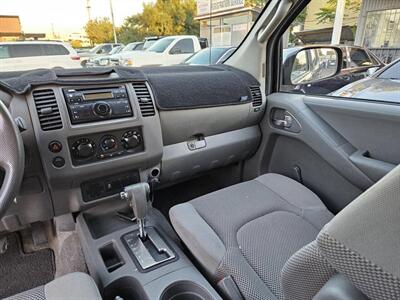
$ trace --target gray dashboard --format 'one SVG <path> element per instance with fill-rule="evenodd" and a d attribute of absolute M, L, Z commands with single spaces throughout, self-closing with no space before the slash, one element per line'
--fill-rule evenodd
<path fill-rule="evenodd" d="M 157 106 L 156 89 L 149 81 L 142 82 L 147 88 L 152 102 L 154 107 L 154 114 L 149 115 L 143 105 L 141 91 L 130 81 L 123 83 L 106 83 L 103 75 L 100 84 L 81 84 L 79 88 L 91 89 L 121 87 L 125 87 L 133 115 L 84 123 L 74 123 L 66 98 L 65 89 L 75 90 L 78 85 L 62 84 L 46 84 L 37 86 L 25 94 L 20 95 L 10 93 L 9 107 L 14 117 L 22 117 L 26 124 L 26 129 L 22 134 L 28 157 L 24 180 L 20 195 L 0 224 L 0 230 L 15 230 L 25 224 L 48 219 L 65 213 L 81 211 L 105 201 L 118 201 L 115 192 L 116 186 L 131 181 L 146 181 L 153 176 L 159 177 L 161 184 L 170 184 L 208 170 L 241 161 L 251 156 L 257 149 L 261 136 L 258 124 L 265 108 L 265 102 L 260 93 L 255 98 L 250 89 L 249 94 L 253 97 L 242 103 L 227 103 L 212 106 L 176 108 L 165 110 Z M 77 162 L 73 146 L 76 141 L 86 137 L 96 141 L 96 145 L 101 142 L 103 137 L 112 136 L 119 142 L 130 129 L 140 133 L 140 147 L 127 151 L 114 151 L 115 155 Z M 38 106 L 35 91 L 53 91 L 62 124 L 61 128 L 43 128 L 43 124 Z M 96 184 L 110 187 L 110 192 L 89 197 L 85 194 L 85 190 L 96 189 Z M 50 150 L 49 145 L 56 140 L 62 146 L 55 152 Z M 232 95 L 232 102 L 237 101 L 236 95 Z M 55 162 L 56 158 L 63 158 L 62 162 Z"/>

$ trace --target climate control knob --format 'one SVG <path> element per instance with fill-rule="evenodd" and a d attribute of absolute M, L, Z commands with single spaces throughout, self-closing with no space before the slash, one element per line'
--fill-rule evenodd
<path fill-rule="evenodd" d="M 117 146 L 116 138 L 113 136 L 105 136 L 107 137 L 103 137 L 101 141 L 101 148 L 106 151 L 113 149 Z"/>
<path fill-rule="evenodd" d="M 95 143 L 91 140 L 87 138 L 81 138 L 73 143 L 72 148 L 71 146 L 72 153 L 74 157 L 80 159 L 87 158 L 91 156 L 95 153 Z"/>
<path fill-rule="evenodd" d="M 124 133 L 122 137 L 122 143 L 124 148 L 127 149 L 132 149 L 138 146 L 141 142 L 141 138 L 140 134 L 136 131 L 128 131 Z"/>

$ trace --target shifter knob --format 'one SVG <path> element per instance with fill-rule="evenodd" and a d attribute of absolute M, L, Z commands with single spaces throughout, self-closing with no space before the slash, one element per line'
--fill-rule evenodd
<path fill-rule="evenodd" d="M 145 220 L 147 213 L 147 203 L 149 195 L 150 189 L 148 183 L 139 183 L 128 186 L 124 188 L 124 192 L 121 192 L 121 198 L 128 201 L 130 207 L 132 207 L 134 214 L 137 219 L 139 227 L 139 235 L 142 239 L 146 238 L 146 234 L 144 226 L 145 224 Z"/>

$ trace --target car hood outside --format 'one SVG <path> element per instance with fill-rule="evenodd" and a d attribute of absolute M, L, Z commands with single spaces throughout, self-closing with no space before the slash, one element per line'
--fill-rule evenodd
<path fill-rule="evenodd" d="M 395 102 L 400 103 L 400 98 L 399 94 L 400 86 L 400 80 L 394 79 L 370 78 L 366 78 L 345 86 L 338 90 L 331 93 L 330 95 L 335 96 L 351 98 L 367 99 L 390 102 Z"/>

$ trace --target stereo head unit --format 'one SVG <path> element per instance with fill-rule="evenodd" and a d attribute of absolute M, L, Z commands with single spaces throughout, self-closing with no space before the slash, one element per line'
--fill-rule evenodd
<path fill-rule="evenodd" d="M 67 88 L 63 89 L 63 92 L 69 112 L 70 118 L 72 124 L 86 123 L 104 120 L 120 118 L 133 116 L 133 112 L 125 86 L 116 86 L 118 87 L 95 88 L 80 89 L 74 88 Z"/>

